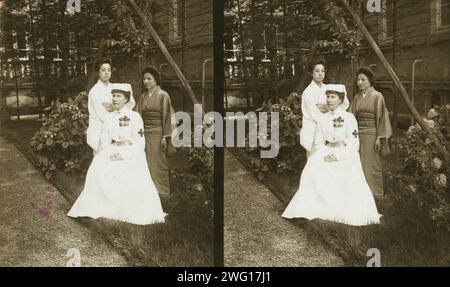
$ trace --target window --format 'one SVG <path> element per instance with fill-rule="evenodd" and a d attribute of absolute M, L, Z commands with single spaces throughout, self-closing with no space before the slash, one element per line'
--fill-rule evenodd
<path fill-rule="evenodd" d="M 171 8 L 169 20 L 169 31 L 170 39 L 171 43 L 180 41 L 183 34 L 183 22 L 185 17 L 184 17 L 183 4 L 184 0 L 171 0 L 172 6 L 171 4 Z"/>
<path fill-rule="evenodd" d="M 28 41 L 28 36 L 24 30 L 20 30 L 16 31 L 17 30 L 12 30 L 11 34 L 12 40 L 11 44 L 13 45 L 9 48 L 12 48 L 15 52 L 14 58 L 16 56 L 17 56 L 22 60 L 28 60 L 28 56 L 27 52 L 29 48 Z"/>
<path fill-rule="evenodd" d="M 392 41 L 394 34 L 394 1 L 396 0 L 383 0 L 382 3 L 382 7 L 380 20 L 379 27 L 380 25 L 379 41 L 384 44 L 388 43 L 388 42 Z"/>
<path fill-rule="evenodd" d="M 450 26 L 450 0 L 440 0 L 440 26 L 442 27 L 446 26 Z"/>
<path fill-rule="evenodd" d="M 450 0 L 434 0 L 430 2 L 432 3 L 432 5 L 431 9 L 432 13 L 431 12 L 432 22 L 432 32 L 439 32 L 443 30 L 447 31 L 450 30 Z"/>

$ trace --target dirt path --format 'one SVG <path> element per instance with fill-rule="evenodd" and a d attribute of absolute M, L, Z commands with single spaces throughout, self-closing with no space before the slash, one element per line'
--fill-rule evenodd
<path fill-rule="evenodd" d="M 74 253 L 68 256 L 68 251 L 73 248 L 79 250 L 81 266 L 127 266 L 125 259 L 109 246 L 102 237 L 79 222 L 66 216 L 71 206 L 63 197 L 4 136 L 0 136 L 0 266 L 66 266 L 68 261 L 76 257 Z"/>
<path fill-rule="evenodd" d="M 283 207 L 281 202 L 236 159 L 229 151 L 225 151 L 225 164 L 224 168 L 225 176 L 224 188 L 225 208 L 224 218 L 225 266 L 308 266 L 343 266 L 342 260 L 321 245 L 311 241 L 302 229 L 282 217 Z"/>

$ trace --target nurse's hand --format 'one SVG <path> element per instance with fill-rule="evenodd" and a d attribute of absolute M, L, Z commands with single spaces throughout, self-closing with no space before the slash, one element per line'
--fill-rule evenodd
<path fill-rule="evenodd" d="M 166 151 L 167 149 L 167 141 L 165 137 L 164 136 L 161 140 L 161 149 L 162 151 Z"/>
<path fill-rule="evenodd" d="M 132 142 L 129 140 L 123 140 L 119 141 L 114 141 L 113 145 L 118 146 L 123 146 L 132 145 Z"/>
<path fill-rule="evenodd" d="M 110 160 L 113 161 L 118 161 L 123 160 L 123 158 L 119 153 L 115 153 L 115 154 L 110 155 Z"/>
<path fill-rule="evenodd" d="M 330 162 L 337 161 L 337 159 L 335 155 L 326 155 L 328 156 L 324 157 L 324 161 L 326 162 Z"/>

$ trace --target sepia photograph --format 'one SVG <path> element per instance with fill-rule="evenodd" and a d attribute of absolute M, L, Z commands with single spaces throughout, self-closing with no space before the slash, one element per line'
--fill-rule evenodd
<path fill-rule="evenodd" d="M 177 282 L 195 282 L 207 285 L 214 282 L 269 282 L 276 278 L 274 271 L 207 270 L 216 267 L 293 267 L 372 267 L 450 267 L 450 0 L 5 0 L 0 0 L 0 267 L 183 267 L 160 270 Z"/>
<path fill-rule="evenodd" d="M 450 266 L 450 189 L 448 183 L 450 172 L 450 0 L 334 0 L 300 1 L 227 0 L 224 12 L 224 109 L 237 140 L 227 143 L 224 154 L 224 266 L 293 267 L 325 266 L 342 267 Z"/>
<path fill-rule="evenodd" d="M 208 267 L 213 266 L 214 168 L 214 153 L 212 148 L 202 145 L 179 144 L 172 137 L 180 123 L 179 118 L 188 123 L 194 116 L 194 104 L 201 106 L 201 113 L 213 110 L 213 1 L 194 0 L 2 0 L 0 7 L 0 266 L 11 267 Z M 190 139 L 192 132 L 184 130 L 183 139 Z"/>

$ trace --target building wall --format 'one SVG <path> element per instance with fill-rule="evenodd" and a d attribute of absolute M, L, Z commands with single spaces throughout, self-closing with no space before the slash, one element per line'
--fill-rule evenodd
<path fill-rule="evenodd" d="M 176 40 L 171 39 L 170 30 L 171 19 L 169 13 L 165 13 L 161 15 L 155 15 L 155 21 L 161 29 L 158 32 L 178 66 L 191 85 L 199 101 L 201 101 L 202 89 L 202 74 L 203 62 L 208 59 L 213 59 L 213 1 L 195 0 L 185 0 L 185 36 L 183 41 L 182 37 Z M 192 111 L 193 107 L 191 100 L 181 87 L 181 83 L 178 82 L 175 72 L 171 69 L 166 60 L 158 49 L 153 49 L 145 60 L 143 60 L 143 64 L 152 64 L 158 67 L 163 66 L 162 70 L 163 88 L 170 92 L 173 104 L 176 109 Z M 213 66 L 212 62 L 207 62 L 205 72 L 206 85 L 205 94 L 205 109 L 209 111 L 213 109 Z"/>
<path fill-rule="evenodd" d="M 436 11 L 433 7 L 434 0 L 421 0 L 415 1 L 395 0 L 394 38 L 390 41 L 383 41 L 382 33 L 383 13 L 375 13 L 367 14 L 364 18 L 365 22 L 373 36 L 377 40 L 385 56 L 396 72 L 408 92 L 411 93 L 412 64 L 418 58 L 424 61 L 416 65 L 416 108 L 422 113 L 434 104 L 445 104 L 450 102 L 450 29 L 443 29 L 437 32 L 435 27 Z M 377 84 L 380 90 L 384 90 L 390 110 L 393 110 L 394 95 L 390 78 L 378 59 L 371 49 L 361 51 L 360 64 L 376 64 Z M 399 109 L 400 113 L 409 113 L 402 100 L 400 100 Z"/>

